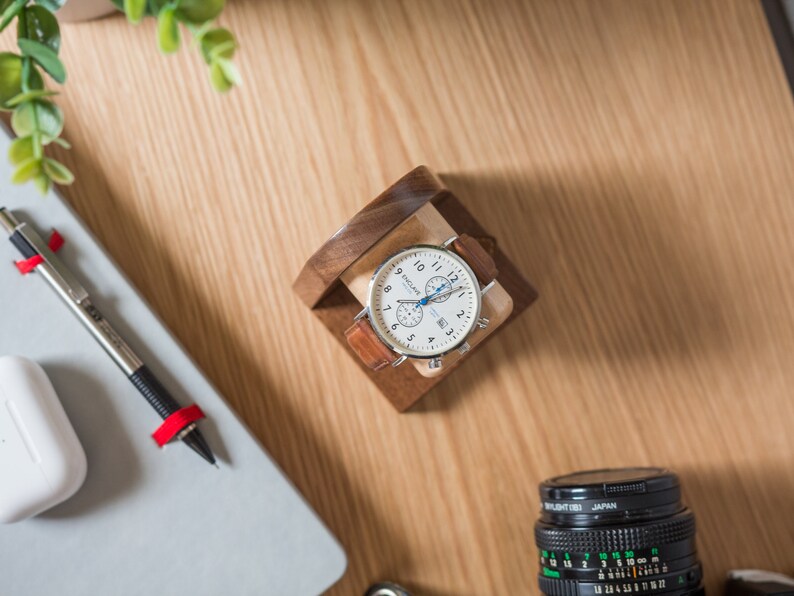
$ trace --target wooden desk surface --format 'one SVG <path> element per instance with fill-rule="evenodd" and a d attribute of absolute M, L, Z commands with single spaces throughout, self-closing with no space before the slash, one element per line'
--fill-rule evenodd
<path fill-rule="evenodd" d="M 197 55 L 157 56 L 153 23 L 132 30 L 121 17 L 64 27 L 64 55 L 70 78 L 61 100 L 73 149 L 62 157 L 79 177 L 65 195 L 343 543 L 350 556 L 349 571 L 332 594 L 358 594 L 375 579 L 395 578 L 422 595 L 535 593 L 536 558 L 532 530 L 538 509 L 537 482 L 548 476 L 581 468 L 659 463 L 679 471 L 699 523 L 698 543 L 712 594 L 729 567 L 759 567 L 794 573 L 794 266 L 794 107 L 758 2 L 657 2 L 260 1 L 235 0 L 222 20 L 243 40 L 238 62 L 246 85 L 225 98 L 212 93 Z M 409 415 L 396 415 L 289 289 L 306 257 L 348 217 L 400 175 L 421 162 L 435 168 L 540 289 L 540 302 Z"/>

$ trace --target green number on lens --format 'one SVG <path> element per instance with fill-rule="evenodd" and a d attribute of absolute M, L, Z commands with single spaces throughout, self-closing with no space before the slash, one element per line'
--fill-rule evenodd
<path fill-rule="evenodd" d="M 616 552 L 612 552 L 612 558 L 615 559 L 620 559 L 620 552 L 618 551 L 614 551 Z"/>
<path fill-rule="evenodd" d="M 607 560 L 608 556 L 608 554 L 604 552 L 600 553 L 599 554 L 599 558 L 602 560 Z"/>
<path fill-rule="evenodd" d="M 589 560 L 590 556 L 590 554 L 589 553 L 585 553 L 585 560 Z"/>
<path fill-rule="evenodd" d="M 633 558 L 634 556 L 634 552 L 632 551 L 625 551 L 624 556 L 624 557 L 629 558 Z"/>
<path fill-rule="evenodd" d="M 567 552 L 565 552 L 564 555 L 565 560 L 570 560 L 570 554 Z"/>
<path fill-rule="evenodd" d="M 658 548 L 652 548 L 651 550 L 651 554 L 654 555 L 658 555 L 659 553 L 659 552 Z"/>

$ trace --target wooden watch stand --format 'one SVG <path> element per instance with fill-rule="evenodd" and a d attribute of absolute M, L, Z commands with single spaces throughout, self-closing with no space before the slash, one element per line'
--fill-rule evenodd
<path fill-rule="evenodd" d="M 305 304 L 312 310 L 398 411 L 405 411 L 473 354 L 479 346 L 510 322 L 536 300 L 537 292 L 499 249 L 494 238 L 488 235 L 457 199 L 427 167 L 419 166 L 407 174 L 366 206 L 338 231 L 307 261 L 293 285 L 294 290 Z M 444 356 L 442 369 L 428 369 L 427 361 L 410 359 L 397 368 L 390 367 L 376 372 L 366 367 L 348 345 L 344 333 L 364 306 L 370 278 L 378 265 L 398 250 L 414 244 L 440 244 L 449 238 L 464 233 L 477 238 L 493 258 L 499 271 L 495 286 L 483 297 L 482 315 L 491 321 L 486 329 L 477 329 L 469 338 L 470 350 L 463 355 L 456 351 Z"/>

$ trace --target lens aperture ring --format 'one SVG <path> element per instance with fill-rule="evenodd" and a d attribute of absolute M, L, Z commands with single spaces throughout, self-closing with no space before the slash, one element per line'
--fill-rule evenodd
<path fill-rule="evenodd" d="M 691 511 L 686 511 L 671 518 L 633 526 L 595 528 L 583 529 L 561 528 L 538 522 L 535 527 L 535 536 L 538 547 L 543 550 L 570 552 L 598 552 L 605 551 L 649 548 L 685 540 L 695 535 L 695 521 Z"/>
<path fill-rule="evenodd" d="M 572 580 L 562 580 L 539 576 L 538 581 L 541 592 L 548 596 L 597 596 L 603 594 L 663 594 L 688 595 L 701 593 L 702 567 L 698 564 L 685 570 L 675 572 L 652 578 L 640 578 L 628 580 L 591 582 Z"/>

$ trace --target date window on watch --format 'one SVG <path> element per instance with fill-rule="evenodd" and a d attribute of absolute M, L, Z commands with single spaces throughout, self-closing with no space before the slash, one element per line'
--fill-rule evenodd
<path fill-rule="evenodd" d="M 445 318 L 442 317 L 437 320 L 437 323 L 441 329 L 444 329 L 446 326 L 447 328 L 448 323 Z"/>

